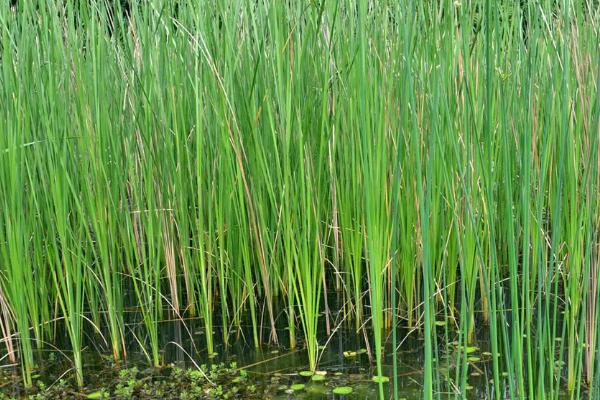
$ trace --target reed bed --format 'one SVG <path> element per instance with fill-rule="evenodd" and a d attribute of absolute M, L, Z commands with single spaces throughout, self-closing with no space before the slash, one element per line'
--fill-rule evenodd
<path fill-rule="evenodd" d="M 216 343 L 229 344 L 246 323 L 251 326 L 253 346 L 280 342 L 306 348 L 311 371 L 317 370 L 320 348 L 337 326 L 331 326 L 331 313 L 342 312 L 344 325 L 366 333 L 378 376 L 387 352 L 400 344 L 399 326 L 423 337 L 423 395 L 425 399 L 467 396 L 469 376 L 468 350 L 480 331 L 490 343 L 492 358 L 488 371 L 494 398 L 556 398 L 562 389 L 575 398 L 598 391 L 600 212 L 599 4 L 592 0 L 494 2 L 490 0 L 382 1 L 133 0 L 128 2 L 47 0 L 0 3 L 0 318 L 6 362 L 20 364 L 24 385 L 31 385 L 36 364 L 43 361 L 34 350 L 57 343 L 57 332 L 64 332 L 78 385 L 87 379 L 81 361 L 93 340 L 117 361 L 141 351 L 152 365 L 161 365 L 159 322 L 168 318 L 200 317 L 205 328 L 202 357 L 212 357 Z M 441 350 L 455 336 L 460 344 L 452 379 L 440 379 Z M 327 300 L 331 292 L 342 298 L 340 310 L 332 310 Z M 288 327 L 288 338 L 278 337 L 277 325 Z M 223 327 L 223 337 L 215 337 L 215 326 Z M 392 351 L 395 371 L 399 356 Z"/>

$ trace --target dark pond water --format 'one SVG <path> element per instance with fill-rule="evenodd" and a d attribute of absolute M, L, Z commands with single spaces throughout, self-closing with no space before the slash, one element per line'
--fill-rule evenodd
<path fill-rule="evenodd" d="M 147 368 L 147 362 L 142 353 L 129 354 L 127 362 L 115 365 L 108 356 L 99 356 L 92 343 L 84 353 L 86 389 L 78 390 L 72 381 L 70 366 L 67 360 L 68 353 L 50 349 L 45 350 L 36 357 L 47 361 L 40 364 L 36 376 L 36 391 L 41 398 L 74 398 L 79 397 L 104 398 L 150 398 L 137 389 L 121 390 L 133 380 L 137 388 L 150 382 L 175 381 L 181 391 L 189 391 L 190 382 L 175 376 L 175 371 L 197 371 L 199 366 L 204 371 L 215 369 L 214 383 L 226 392 L 230 386 L 235 388 L 230 398 L 311 399 L 372 399 L 378 396 L 378 385 L 371 380 L 376 375 L 374 363 L 370 361 L 363 334 L 347 329 L 338 329 L 333 333 L 320 354 L 318 369 L 327 374 L 322 378 L 302 377 L 299 372 L 308 370 L 308 359 L 300 343 L 297 350 L 291 351 L 284 345 L 288 334 L 284 329 L 278 331 L 281 346 L 264 346 L 258 349 L 246 341 L 248 337 L 241 334 L 226 348 L 221 344 L 216 346 L 217 357 L 208 360 L 204 347 L 204 330 L 201 320 L 164 322 L 160 324 L 161 355 L 167 367 L 161 369 Z M 422 398 L 422 341 L 410 336 L 398 351 L 398 382 L 400 390 L 400 398 L 410 399 Z M 21 397 L 27 394 L 23 389 L 17 369 L 3 368 L 0 380 L 0 391 L 8 396 Z M 480 367 L 475 368 L 471 381 L 473 398 L 485 398 L 487 394 L 486 373 L 487 367 L 483 361 Z M 384 362 L 384 375 L 392 378 L 392 347 L 387 345 Z M 333 394 L 336 387 L 352 387 L 352 393 L 345 395 Z M 161 393 L 166 397 L 175 395 L 178 388 L 163 388 Z M 222 393 L 212 393 L 202 390 L 206 398 L 220 398 Z M 384 384 L 386 394 L 391 395 L 392 382 Z M 244 379 L 240 382 L 237 371 L 244 369 Z M 214 337 L 219 338 L 221 333 L 217 328 Z M 188 398 L 202 398 L 199 394 Z M 251 387 L 251 392 L 243 391 Z"/>
<path fill-rule="evenodd" d="M 95 338 L 88 338 L 84 358 L 86 387 L 81 390 L 75 387 L 68 353 L 48 348 L 36 356 L 41 361 L 35 379 L 36 387 L 33 391 L 25 392 L 21 383 L 18 368 L 0 368 L 0 399 L 22 397 L 33 393 L 39 395 L 33 399 L 68 398 L 176 398 L 185 399 L 206 398 L 283 399 L 372 399 L 378 397 L 378 385 L 371 380 L 376 375 L 374 363 L 370 361 L 364 331 L 355 332 L 347 327 L 320 334 L 324 347 L 320 353 L 318 368 L 325 375 L 321 378 L 302 376 L 300 372 L 308 370 L 308 358 L 300 340 L 297 350 L 291 351 L 287 346 L 288 332 L 284 329 L 278 330 L 279 346 L 264 346 L 258 350 L 251 343 L 250 329 L 245 329 L 231 337 L 230 345 L 216 344 L 217 355 L 209 360 L 206 353 L 203 322 L 196 318 L 183 321 L 167 321 L 160 323 L 161 353 L 165 368 L 148 368 L 148 362 L 141 351 L 128 355 L 127 362 L 114 364 L 109 356 L 99 356 L 103 345 Z M 402 343 L 397 350 L 399 399 L 422 399 L 423 349 L 422 333 L 400 329 L 398 336 Z M 485 341 L 474 343 L 469 355 L 473 360 L 469 363 L 467 399 L 492 399 L 491 370 L 489 348 Z M 453 397 L 455 370 L 451 360 L 455 359 L 456 344 L 437 348 L 441 366 L 437 372 L 437 388 L 442 398 Z M 390 378 L 390 382 L 384 384 L 385 395 L 392 398 L 392 354 L 391 337 L 385 337 L 386 342 L 383 375 Z M 353 391 L 346 395 L 335 394 L 334 389 L 349 386 Z M 130 348 L 139 348 L 135 341 L 144 339 L 138 333 L 138 339 L 131 338 Z M 215 327 L 214 340 L 218 342 L 223 332 Z M 128 328 L 139 333 L 142 327 L 131 324 Z M 267 339 L 269 332 L 265 329 L 261 334 Z M 439 343 L 446 343 L 446 338 L 439 338 Z M 487 337 L 483 334 L 476 337 Z"/>

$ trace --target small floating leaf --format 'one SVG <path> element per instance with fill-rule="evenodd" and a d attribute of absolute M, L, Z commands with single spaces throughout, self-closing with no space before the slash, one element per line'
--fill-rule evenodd
<path fill-rule="evenodd" d="M 357 356 L 357 352 L 353 351 L 344 351 L 343 353 L 344 357 L 349 358 L 355 357 Z"/>
<path fill-rule="evenodd" d="M 315 371 L 315 374 L 318 375 L 323 376 L 327 375 L 327 371 L 321 370 L 317 371 Z"/>
<path fill-rule="evenodd" d="M 303 371 L 300 371 L 298 374 L 301 376 L 306 377 L 310 377 L 314 375 L 315 374 L 311 371 L 307 370 Z"/>
<path fill-rule="evenodd" d="M 480 361 L 480 358 L 478 357 L 472 356 L 474 357 L 468 357 L 467 360 L 469 362 L 476 362 Z"/>
<path fill-rule="evenodd" d="M 106 393 L 104 391 L 100 390 L 86 395 L 86 398 L 89 399 L 102 399 L 106 397 Z"/>
<path fill-rule="evenodd" d="M 492 355 L 492 353 L 490 352 L 482 352 L 481 354 L 482 356 L 486 356 L 487 357 Z"/>
<path fill-rule="evenodd" d="M 304 389 L 305 387 L 305 385 L 303 384 L 294 384 L 290 386 L 290 389 L 293 391 L 300 391 Z"/>
<path fill-rule="evenodd" d="M 341 386 L 333 389 L 333 393 L 339 395 L 348 395 L 348 394 L 352 393 L 353 389 L 351 387 L 347 386 Z"/>
<path fill-rule="evenodd" d="M 372 379 L 373 382 L 378 383 L 385 383 L 389 382 L 389 377 L 383 376 L 373 376 Z"/>
<path fill-rule="evenodd" d="M 325 376 L 323 375 L 318 375 L 316 374 L 312 376 L 311 380 L 314 381 L 323 381 L 325 380 Z"/>
<path fill-rule="evenodd" d="M 478 351 L 479 349 L 480 348 L 476 347 L 472 346 L 474 347 L 466 347 L 466 353 L 468 354 Z"/>

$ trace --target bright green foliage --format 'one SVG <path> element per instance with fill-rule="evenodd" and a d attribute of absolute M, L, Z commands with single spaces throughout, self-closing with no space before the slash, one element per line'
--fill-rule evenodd
<path fill-rule="evenodd" d="M 253 345 L 282 340 L 293 348 L 298 338 L 307 351 L 310 372 L 315 373 L 331 322 L 327 292 L 338 291 L 345 323 L 356 330 L 369 329 L 377 376 L 384 376 L 385 352 L 400 342 L 395 330 L 400 323 L 424 337 L 423 394 L 427 400 L 442 392 L 464 397 L 470 369 L 483 363 L 473 351 L 479 330 L 490 342 L 489 372 L 496 398 L 534 398 L 541 392 L 554 399 L 563 387 L 577 399 L 583 387 L 599 382 L 598 356 L 600 246 L 599 13 L 596 1 L 380 1 L 132 0 L 126 9 L 120 2 L 47 0 L 0 3 L 0 326 L 9 359 L 21 364 L 25 384 L 31 385 L 35 348 L 68 337 L 76 381 L 84 383 L 82 353 L 102 346 L 118 361 L 140 350 L 154 366 L 162 363 L 159 321 L 170 318 L 201 317 L 205 355 L 214 357 L 216 343 L 228 344 L 245 325 L 251 325 Z M 438 348 L 448 347 L 451 335 L 457 336 L 456 350 L 447 358 L 453 368 L 441 380 L 436 372 L 444 367 Z M 287 327 L 289 338 L 278 338 L 276 325 Z M 216 325 L 225 327 L 221 338 L 213 337 Z M 271 334 L 261 335 L 261 322 Z M 392 360 L 396 372 L 400 353 Z"/>

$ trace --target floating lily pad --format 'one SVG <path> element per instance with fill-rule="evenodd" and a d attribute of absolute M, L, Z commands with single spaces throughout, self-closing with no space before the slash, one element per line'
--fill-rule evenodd
<path fill-rule="evenodd" d="M 316 374 L 312 376 L 311 380 L 314 381 L 323 381 L 325 380 L 325 376 L 324 375 L 320 375 Z"/>
<path fill-rule="evenodd" d="M 333 393 L 339 395 L 347 395 L 351 393 L 352 393 L 353 390 L 352 387 L 346 386 L 341 386 L 333 389 Z"/>
<path fill-rule="evenodd" d="M 305 377 L 310 377 L 314 375 L 313 371 L 305 370 L 303 371 L 298 372 L 299 375 Z"/>
<path fill-rule="evenodd" d="M 383 376 L 373 376 L 372 379 L 373 382 L 378 383 L 385 383 L 389 382 L 389 377 Z"/>
<path fill-rule="evenodd" d="M 290 389 L 293 391 L 299 391 L 304 390 L 305 386 L 304 384 L 294 384 L 290 386 Z"/>
<path fill-rule="evenodd" d="M 468 357 L 467 360 L 469 362 L 476 362 L 480 361 L 480 358 L 478 357 L 472 356 L 474 357 Z"/>
<path fill-rule="evenodd" d="M 479 350 L 479 348 L 477 347 L 471 346 L 473 347 L 466 347 L 466 353 L 469 354 L 470 354 Z"/>

